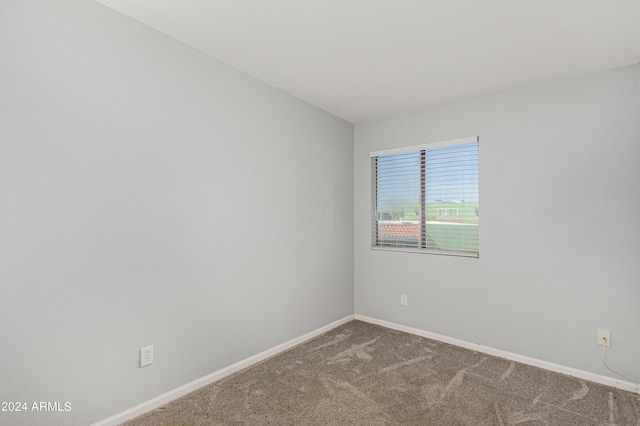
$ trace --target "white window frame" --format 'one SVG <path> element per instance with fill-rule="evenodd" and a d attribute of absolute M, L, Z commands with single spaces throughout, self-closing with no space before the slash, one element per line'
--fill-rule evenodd
<path fill-rule="evenodd" d="M 459 145 L 474 143 L 478 143 L 478 157 L 479 155 L 479 136 L 469 137 L 410 146 L 390 149 L 380 150 L 370 152 L 372 168 L 372 189 L 371 193 L 372 201 L 371 207 L 372 233 L 372 237 L 371 250 L 403 252 L 433 254 L 455 256 L 477 258 L 479 257 L 479 246 L 477 252 L 464 252 L 445 250 L 433 250 L 425 248 L 401 247 L 397 247 L 381 245 L 377 245 L 376 237 L 374 234 L 378 228 L 377 193 L 377 177 L 373 178 L 373 174 L 378 172 L 374 168 L 373 158 L 389 155 L 406 153 Z M 421 203 L 424 214 L 423 218 L 421 214 L 421 226 L 426 227 L 426 216 L 424 196 Z M 421 230 L 422 236 L 419 238 L 424 239 L 424 230 Z M 478 166 L 478 179 L 479 177 L 479 164 Z M 479 222 L 478 224 L 478 234 L 479 232 Z"/>

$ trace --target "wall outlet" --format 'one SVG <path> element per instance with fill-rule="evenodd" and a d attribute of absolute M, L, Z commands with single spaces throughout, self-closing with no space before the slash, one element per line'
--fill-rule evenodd
<path fill-rule="evenodd" d="M 140 367 L 143 367 L 149 365 L 153 363 L 153 346 L 149 346 L 142 348 L 140 351 Z"/>
<path fill-rule="evenodd" d="M 604 330 L 598 330 L 598 344 L 601 345 L 606 346 L 610 346 L 611 342 L 610 331 Z"/>
<path fill-rule="evenodd" d="M 408 302 L 407 295 L 403 294 L 401 296 L 401 305 L 406 306 L 407 306 Z"/>

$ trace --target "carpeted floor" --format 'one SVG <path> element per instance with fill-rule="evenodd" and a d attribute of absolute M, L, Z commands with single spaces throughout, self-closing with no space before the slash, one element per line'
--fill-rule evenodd
<path fill-rule="evenodd" d="M 247 369 L 229 376 L 126 423 L 127 426 L 168 425 L 437 425 L 640 425 L 640 395 L 499 358 L 359 321 L 352 321 L 314 339 Z"/>

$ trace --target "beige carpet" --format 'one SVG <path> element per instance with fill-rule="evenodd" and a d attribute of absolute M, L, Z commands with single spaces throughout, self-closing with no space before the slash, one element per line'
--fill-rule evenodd
<path fill-rule="evenodd" d="M 640 425 L 640 395 L 589 382 L 359 321 L 352 321 L 295 348 L 198 390 L 153 411 L 126 422 L 126 426 L 161 425 L 433 425 Z"/>

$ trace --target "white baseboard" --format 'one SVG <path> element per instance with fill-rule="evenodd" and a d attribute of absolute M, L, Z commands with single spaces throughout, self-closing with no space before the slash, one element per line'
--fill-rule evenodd
<path fill-rule="evenodd" d="M 355 315 L 348 315 L 348 316 L 281 344 L 252 356 L 174 389 L 108 418 L 93 424 L 92 426 L 115 426 L 144 413 L 164 405 L 169 402 L 223 378 L 233 373 L 248 367 L 315 337 L 354 319 Z"/>
<path fill-rule="evenodd" d="M 427 331 L 402 325 L 358 314 L 355 314 L 355 319 L 374 324 L 380 325 L 384 327 L 420 336 L 476 351 L 537 367 L 602 384 L 637 393 L 638 391 L 633 383 L 565 366 L 548 362 L 498 349 L 473 343 Z"/>

